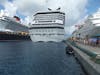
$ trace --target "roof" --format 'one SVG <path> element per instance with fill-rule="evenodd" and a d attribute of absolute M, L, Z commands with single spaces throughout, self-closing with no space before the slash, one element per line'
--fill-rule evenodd
<path fill-rule="evenodd" d="M 49 12 L 39 12 L 34 15 L 35 16 L 39 14 L 48 14 L 55 13 L 59 13 L 65 15 L 65 13 L 58 11 L 51 11 Z"/>

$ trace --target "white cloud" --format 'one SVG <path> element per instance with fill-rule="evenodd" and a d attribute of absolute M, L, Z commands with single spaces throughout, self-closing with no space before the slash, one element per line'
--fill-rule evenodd
<path fill-rule="evenodd" d="M 49 8 L 50 7 L 52 8 L 55 9 L 60 6 L 62 8 L 62 12 L 63 10 L 66 14 L 66 18 L 67 22 L 65 22 L 69 25 L 71 25 L 77 21 L 86 11 L 87 0 L 58 0 L 60 1 L 56 0 L 52 0 L 48 1 Z M 71 22 L 70 23 L 70 21 L 71 21 Z"/>
<path fill-rule="evenodd" d="M 38 11 L 47 11 L 48 6 L 49 7 L 53 9 L 54 10 L 58 8 L 59 7 L 61 7 L 61 11 L 65 12 L 66 14 L 66 25 L 65 30 L 66 28 L 66 34 L 69 30 L 68 27 L 71 26 L 70 28 L 72 27 L 73 30 L 73 26 L 72 25 L 76 24 L 79 19 L 81 19 L 82 16 L 85 15 L 85 14 L 87 10 L 86 11 L 86 6 L 88 2 L 88 0 L 14 0 L 13 3 L 8 2 L 4 3 L 6 2 L 3 2 L 5 7 L 5 10 L 8 11 L 8 12 L 10 15 L 11 16 L 16 14 L 16 10 L 17 11 L 22 14 L 26 16 L 28 16 L 24 19 L 25 21 L 24 23 L 26 24 L 25 22 L 26 22 L 28 23 L 30 20 L 33 14 L 37 12 Z M 0 1 L 4 1 L 2 0 L 0 0 Z M 72 32 L 71 30 L 70 32 Z"/>
<path fill-rule="evenodd" d="M 12 18 L 12 16 L 16 15 L 17 8 L 18 7 L 13 4 L 14 3 L 9 2 L 6 0 L 2 1 L 4 0 L 0 0 L 2 2 L 0 4 L 3 5 L 4 9 L 1 9 L 1 13 L 5 14 L 7 16 L 11 16 Z"/>
<path fill-rule="evenodd" d="M 76 29 L 75 25 L 71 25 L 73 26 L 66 26 L 65 29 L 66 34 L 68 34 L 69 36 L 73 33 L 72 32 L 76 30 Z"/>
<path fill-rule="evenodd" d="M 98 8 L 97 13 L 100 12 L 100 8 Z"/>
<path fill-rule="evenodd" d="M 36 12 L 37 11 L 45 9 L 44 8 L 45 3 L 46 5 L 46 0 L 14 0 L 13 4 L 14 2 L 14 6 L 15 4 L 18 8 L 18 10 L 21 14 L 22 13 L 27 16 L 29 16 Z"/>
<path fill-rule="evenodd" d="M 5 16 L 9 16 L 9 13 L 5 10 L 1 9 L 3 10 L 0 10 L 0 17 Z"/>
<path fill-rule="evenodd" d="M 0 0 L 0 4 L 2 5 L 8 0 Z"/>
<path fill-rule="evenodd" d="M 89 15 L 87 15 L 85 16 L 76 23 L 77 24 L 82 25 L 80 24 L 84 24 L 85 20 L 87 20 L 87 19 Z"/>
<path fill-rule="evenodd" d="M 32 22 L 32 18 L 28 16 L 26 17 L 24 18 L 26 19 L 21 19 L 21 22 L 27 26 L 29 26 L 29 22 L 30 24 Z"/>
<path fill-rule="evenodd" d="M 5 2 L 4 7 L 5 7 L 4 11 L 6 11 L 9 15 L 9 16 L 13 17 L 12 16 L 16 15 L 17 8 L 18 7 L 13 4 L 14 3 L 9 2 Z"/>

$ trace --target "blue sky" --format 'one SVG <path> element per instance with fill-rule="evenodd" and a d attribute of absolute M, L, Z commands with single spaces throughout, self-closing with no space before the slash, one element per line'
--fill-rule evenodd
<path fill-rule="evenodd" d="M 3 9 L 5 8 L 1 5 L 0 6 L 0 10 Z"/>
<path fill-rule="evenodd" d="M 89 0 L 88 2 L 87 9 L 87 11 L 88 9 L 87 14 L 91 14 L 97 11 L 98 9 L 99 7 L 100 9 L 100 0 Z"/>

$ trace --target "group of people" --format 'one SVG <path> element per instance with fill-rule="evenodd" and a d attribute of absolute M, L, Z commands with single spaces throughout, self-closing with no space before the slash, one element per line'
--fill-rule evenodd
<path fill-rule="evenodd" d="M 91 45 L 98 46 L 100 43 L 100 38 L 90 38 L 89 41 L 90 46 Z"/>
<path fill-rule="evenodd" d="M 94 37 L 94 38 L 82 39 L 75 39 L 75 38 L 71 40 L 75 41 L 85 44 L 87 44 L 93 46 L 100 46 L 100 37 Z"/>
<path fill-rule="evenodd" d="M 85 39 L 83 43 L 86 44 L 93 46 L 100 46 L 100 38 L 90 38 L 86 40 Z"/>

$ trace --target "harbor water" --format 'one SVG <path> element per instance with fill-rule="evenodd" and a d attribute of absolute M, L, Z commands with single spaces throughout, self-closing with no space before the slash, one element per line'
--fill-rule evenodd
<path fill-rule="evenodd" d="M 31 41 L 14 41 L 10 42 L 11 41 L 7 42 L 0 42 L 0 75 L 86 75 L 80 65 L 74 57 L 75 56 L 68 55 L 66 54 L 65 49 L 66 45 L 63 43 L 58 43 L 50 42 L 46 43 L 40 42 L 34 43 Z"/>

